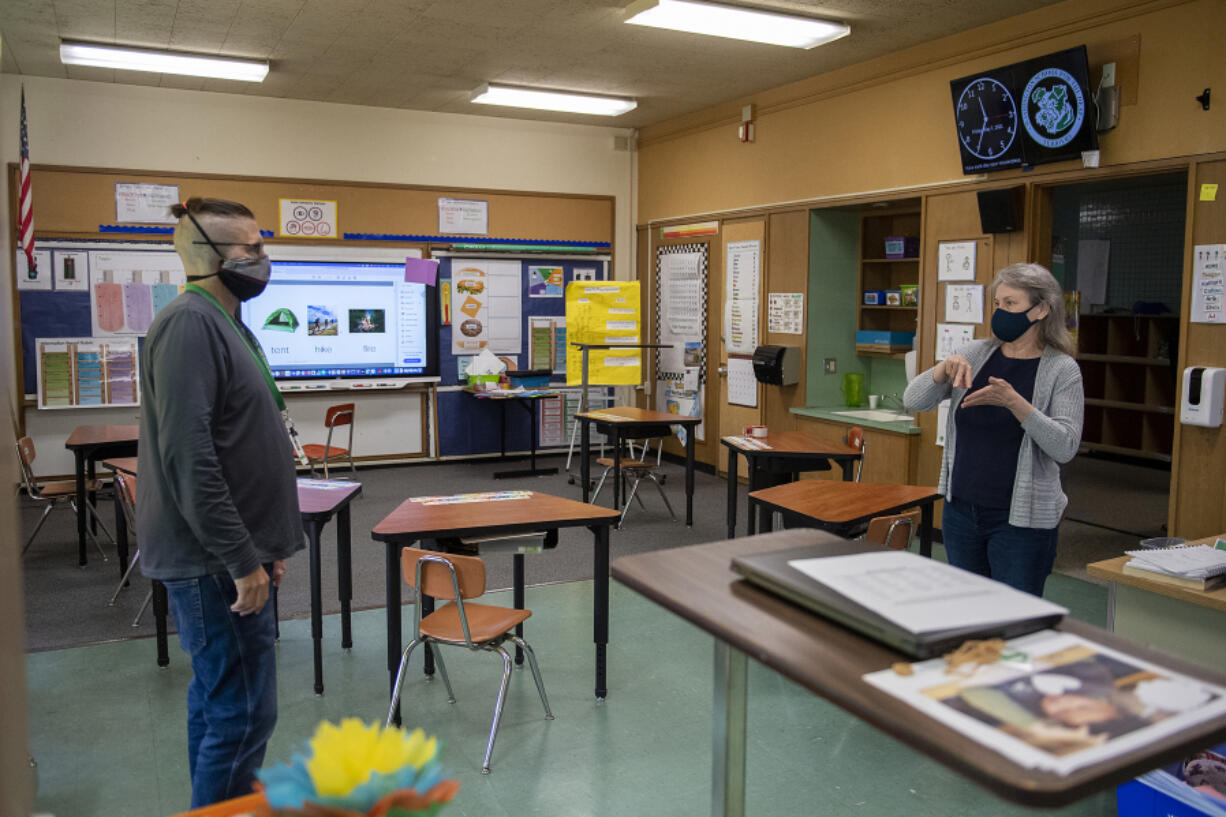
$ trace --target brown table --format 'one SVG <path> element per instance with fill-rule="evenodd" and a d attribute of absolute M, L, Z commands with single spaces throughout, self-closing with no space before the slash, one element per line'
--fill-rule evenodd
<path fill-rule="evenodd" d="M 715 637 L 714 776 L 712 814 L 744 815 L 744 797 L 747 655 L 927 756 L 932 757 L 1004 797 L 1032 806 L 1055 806 L 1065 804 L 1221 741 L 1226 735 L 1225 716 L 1118 757 L 1063 776 L 1020 766 L 862 680 L 862 675 L 887 668 L 904 657 L 890 649 L 747 583 L 730 570 L 730 559 L 737 555 L 838 541 L 831 533 L 808 530 L 796 530 L 622 557 L 611 565 L 614 578 Z M 1226 677 L 1139 647 L 1098 628 L 1068 619 L 1056 629 L 1072 632 L 1199 679 L 1222 685 Z"/>
<path fill-rule="evenodd" d="M 590 425 L 595 424 L 597 430 L 610 438 L 613 448 L 613 509 L 620 510 L 621 469 L 620 444 L 622 440 L 652 437 L 666 437 L 672 434 L 671 425 L 681 425 L 687 428 L 685 448 L 686 525 L 691 527 L 693 510 L 695 428 L 702 422 L 701 418 L 678 415 L 633 407 L 623 406 L 576 413 L 575 417 L 581 427 L 581 453 L 580 474 L 583 502 L 588 503 L 591 485 L 590 476 Z"/>
<path fill-rule="evenodd" d="M 532 491 L 530 496 L 523 499 L 432 505 L 407 500 L 376 525 L 371 538 L 385 545 L 385 576 L 387 631 L 387 667 L 389 674 L 389 696 L 394 687 L 402 649 L 401 549 L 423 540 L 450 538 L 524 534 L 573 527 L 587 527 L 594 535 L 593 565 L 594 569 L 593 634 L 595 645 L 595 694 L 598 701 L 606 698 L 606 647 L 608 640 L 609 528 L 619 516 L 616 511 Z M 514 554 L 514 607 L 524 609 L 524 574 L 522 554 Z M 433 600 L 426 597 L 423 603 L 423 615 L 432 610 Z M 426 672 L 432 672 L 432 655 L 426 648 Z"/>
<path fill-rule="evenodd" d="M 125 457 L 135 453 L 139 436 L 139 425 L 83 425 L 74 429 L 65 442 L 65 447 L 74 453 L 75 465 L 77 523 L 79 554 L 79 565 L 87 565 L 86 542 L 86 514 L 84 509 L 87 498 L 85 487 L 87 479 L 96 478 L 96 461 L 109 457 Z"/>
<path fill-rule="evenodd" d="M 536 468 L 536 456 L 538 445 L 537 419 L 535 413 L 539 401 L 545 399 L 553 399 L 560 396 L 560 392 L 549 390 L 530 390 L 522 392 L 495 390 L 491 391 L 479 391 L 466 387 L 465 392 L 480 400 L 491 400 L 498 403 L 500 411 L 500 460 L 506 460 L 506 409 L 507 401 L 514 401 L 525 409 L 530 419 L 530 467 L 526 469 L 518 469 L 494 472 L 492 475 L 494 479 L 549 475 L 558 473 L 556 467 Z"/>
<path fill-rule="evenodd" d="M 748 498 L 767 509 L 762 518 L 764 531 L 771 531 L 770 511 L 780 511 L 786 526 L 805 526 L 844 530 L 867 522 L 874 517 L 899 513 L 914 507 L 921 508 L 920 554 L 927 557 L 931 554 L 934 503 L 943 496 L 933 487 L 857 482 L 836 482 L 824 480 L 803 480 L 751 492 Z"/>
<path fill-rule="evenodd" d="M 297 481 L 298 504 L 304 530 L 308 538 L 309 572 L 314 669 L 314 689 L 317 694 L 323 694 L 322 655 L 321 541 L 323 528 L 334 515 L 338 518 L 337 537 L 338 592 L 341 608 L 342 648 L 352 648 L 351 613 L 352 585 L 350 503 L 361 494 L 361 484 L 356 482 L 301 479 Z M 156 626 L 157 664 L 166 667 L 169 663 L 167 628 L 168 602 L 164 585 L 153 579 L 153 606 Z M 126 524 L 116 490 L 116 535 L 121 561 L 121 574 L 126 571 L 128 545 Z M 137 476 L 137 457 L 105 459 L 103 466 L 113 471 Z M 275 608 L 277 590 L 272 588 L 272 602 Z"/>
<path fill-rule="evenodd" d="M 1226 623 L 1226 586 L 1206 591 L 1187 588 L 1137 575 L 1125 573 L 1122 568 L 1132 558 L 1126 555 L 1086 565 L 1090 576 L 1108 580 L 1107 628 L 1127 638 L 1154 646 L 1168 653 L 1220 672 L 1226 672 L 1226 657 L 1216 648 Z M 1211 536 L 1187 544 L 1213 544 L 1219 537 Z"/>
<path fill-rule="evenodd" d="M 747 443 L 743 437 L 723 437 L 720 442 L 728 448 L 728 492 L 726 518 L 729 538 L 734 538 L 736 525 L 737 461 L 738 454 L 746 458 L 748 469 L 748 486 L 750 493 L 766 486 L 762 483 L 775 484 L 793 481 L 803 472 L 830 470 L 832 464 L 839 464 L 845 481 L 851 481 L 853 465 L 862 459 L 862 450 L 839 443 L 824 443 L 800 431 L 780 431 L 758 438 L 751 438 L 752 444 Z M 756 528 L 753 502 L 747 499 L 747 529 L 751 534 Z"/>

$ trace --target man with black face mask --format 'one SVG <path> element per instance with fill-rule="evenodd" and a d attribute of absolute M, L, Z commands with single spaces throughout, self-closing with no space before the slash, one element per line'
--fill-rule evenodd
<path fill-rule="evenodd" d="M 165 584 L 182 649 L 190 656 L 194 675 L 188 691 L 188 743 L 193 809 L 250 792 L 276 720 L 275 623 L 268 595 L 285 571 L 285 559 L 303 547 L 291 443 L 282 416 L 284 407 L 258 343 L 237 316 L 238 304 L 260 293 L 269 278 L 269 263 L 255 217 L 245 205 L 217 199 L 193 198 L 171 210 L 179 218 L 174 241 L 189 280 L 186 291 L 157 314 L 141 351 L 142 399 L 136 513 L 142 573 Z"/>

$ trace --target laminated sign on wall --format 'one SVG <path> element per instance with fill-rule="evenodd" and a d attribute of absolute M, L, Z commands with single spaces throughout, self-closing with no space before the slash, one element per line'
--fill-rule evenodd
<path fill-rule="evenodd" d="M 456 355 L 474 354 L 486 348 L 495 353 L 519 354 L 521 347 L 521 264 L 516 261 L 455 258 L 451 266 L 452 307 L 455 313 L 452 318 L 452 353 Z"/>
<path fill-rule="evenodd" d="M 673 347 L 656 350 L 657 379 L 677 387 L 684 381 L 686 344 L 702 343 L 698 362 L 700 382 L 704 379 L 706 364 L 706 349 L 708 250 L 707 244 L 687 244 L 659 247 L 657 251 L 656 300 L 656 342 Z"/>

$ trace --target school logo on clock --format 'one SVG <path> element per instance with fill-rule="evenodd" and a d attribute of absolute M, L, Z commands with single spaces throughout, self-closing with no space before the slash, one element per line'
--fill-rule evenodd
<path fill-rule="evenodd" d="M 1059 148 L 1069 143 L 1080 133 L 1087 109 L 1086 101 L 1079 84 L 1070 73 L 1059 68 L 1050 67 L 1036 73 L 1026 84 L 1022 97 L 1022 121 L 1028 135 L 1037 143 L 1047 148 Z"/>

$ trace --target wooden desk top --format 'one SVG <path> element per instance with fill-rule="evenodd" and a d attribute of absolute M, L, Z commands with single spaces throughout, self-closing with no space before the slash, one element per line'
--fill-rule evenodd
<path fill-rule="evenodd" d="M 696 425 L 702 422 L 701 418 L 691 417 L 628 406 L 617 406 L 608 408 L 576 413 L 575 417 L 597 422 L 612 423 L 628 423 Z"/>
<path fill-rule="evenodd" d="M 66 441 L 65 446 L 69 449 L 111 443 L 126 443 L 137 442 L 139 438 L 139 425 L 83 425 L 75 428 Z"/>
<path fill-rule="evenodd" d="M 318 480 L 299 478 L 297 482 L 298 501 L 300 514 L 307 517 L 328 516 L 361 494 L 361 483 Z"/>
<path fill-rule="evenodd" d="M 432 505 L 406 500 L 373 528 L 372 537 L 377 541 L 394 542 L 400 539 L 418 539 L 481 534 L 530 532 L 554 528 L 611 524 L 621 513 L 612 509 L 533 491 L 532 496 L 522 499 Z"/>
<path fill-rule="evenodd" d="M 113 471 L 118 471 L 135 476 L 137 472 L 138 457 L 123 457 L 121 458 L 109 458 L 101 462 L 103 467 Z"/>
<path fill-rule="evenodd" d="M 1126 755 L 1061 776 L 1019 766 L 863 681 L 863 674 L 884 669 L 906 657 L 830 621 L 810 613 L 741 579 L 729 566 L 733 556 L 840 540 L 821 531 L 794 530 L 622 557 L 612 563 L 612 577 L 740 651 L 922 753 L 941 762 L 1003 796 L 1029 805 L 1060 806 L 1226 739 L 1226 716 L 1154 743 Z M 1218 684 L 1226 683 L 1226 677 L 1127 642 L 1099 628 L 1067 619 L 1059 628 L 1191 676 Z"/>
<path fill-rule="evenodd" d="M 1090 575 L 1116 583 L 1128 585 L 1193 604 L 1220 611 L 1226 612 L 1226 586 L 1207 591 L 1185 588 L 1170 584 L 1123 572 L 1123 567 L 1132 557 L 1122 556 L 1088 564 L 1087 571 Z M 1215 537 L 1209 540 L 1214 541 Z"/>
<path fill-rule="evenodd" d="M 860 458 L 861 450 L 839 443 L 822 442 L 801 431 L 780 431 L 768 434 L 765 438 L 752 438 L 771 447 L 768 449 L 758 449 L 743 446 L 726 438 L 721 438 L 721 443 L 747 456 L 825 456 L 835 458 Z"/>
<path fill-rule="evenodd" d="M 840 482 L 824 480 L 802 480 L 752 492 L 750 497 L 772 507 L 806 516 L 823 523 L 851 523 L 901 511 L 942 497 L 935 487 L 858 482 Z"/>

